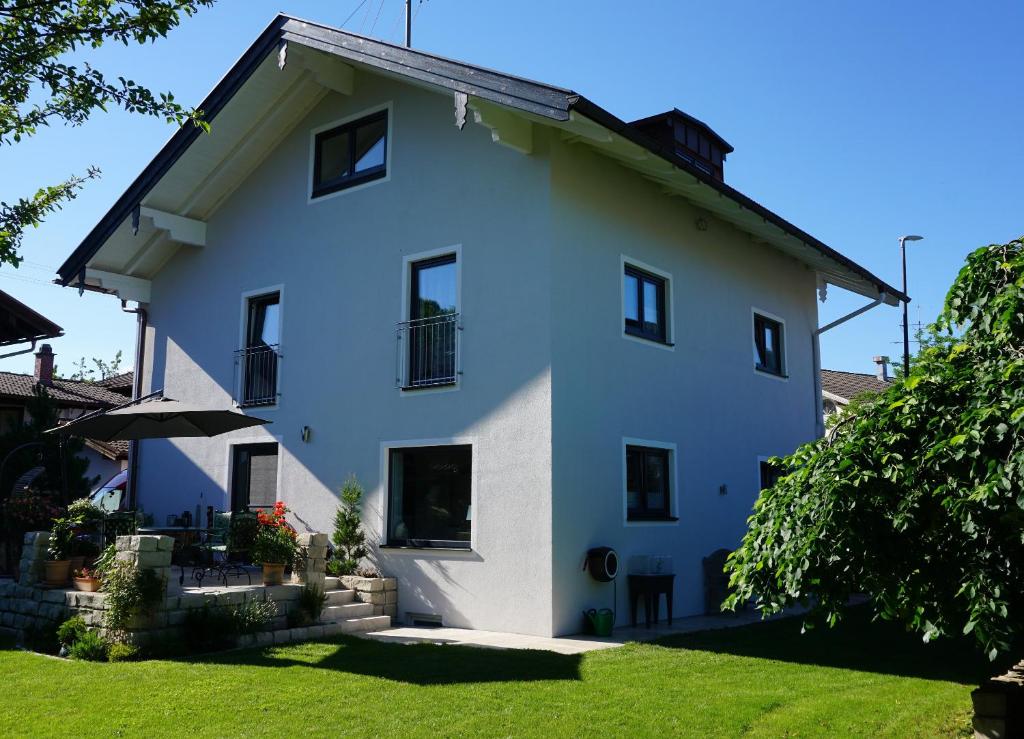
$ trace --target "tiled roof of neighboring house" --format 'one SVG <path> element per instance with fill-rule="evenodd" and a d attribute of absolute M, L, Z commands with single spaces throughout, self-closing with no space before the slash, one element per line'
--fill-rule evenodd
<path fill-rule="evenodd" d="M 120 460 L 127 459 L 128 455 L 129 442 L 121 440 L 106 441 L 102 441 L 90 439 L 85 439 L 85 445 L 111 460 Z"/>
<path fill-rule="evenodd" d="M 106 388 L 124 395 L 130 395 L 132 391 L 134 382 L 134 373 L 131 371 L 112 376 L 96 381 L 95 385 Z"/>
<path fill-rule="evenodd" d="M 125 396 L 94 383 L 74 380 L 54 379 L 52 386 L 48 386 L 47 390 L 51 398 L 61 405 L 74 405 L 97 408 L 126 403 Z M 32 397 L 38 380 L 32 375 L 20 374 L 0 371 L 0 398 L 11 398 L 26 399 Z"/>
<path fill-rule="evenodd" d="M 882 392 L 889 386 L 890 382 L 880 380 L 875 374 L 857 373 L 822 369 L 822 390 L 841 399 L 846 402 L 861 394 L 869 392 L 874 393 Z"/>

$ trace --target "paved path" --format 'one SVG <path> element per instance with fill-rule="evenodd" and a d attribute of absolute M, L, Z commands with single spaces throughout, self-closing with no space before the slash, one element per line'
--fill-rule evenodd
<path fill-rule="evenodd" d="M 643 626 L 615 628 L 611 637 L 599 637 L 584 635 L 560 637 L 543 637 L 509 633 L 444 627 L 440 628 L 398 627 L 367 633 L 361 636 L 374 640 L 407 644 L 421 643 L 448 644 L 503 649 L 527 649 L 544 650 L 564 654 L 577 654 L 590 651 L 618 647 L 628 642 L 648 641 L 671 634 L 680 634 L 747 625 L 761 620 L 759 612 L 751 609 L 735 615 L 695 616 L 675 619 L 670 627 L 663 621 L 648 629 Z"/>

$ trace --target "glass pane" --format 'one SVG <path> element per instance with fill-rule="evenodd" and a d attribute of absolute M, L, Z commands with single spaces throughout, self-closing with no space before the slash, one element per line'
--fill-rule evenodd
<path fill-rule="evenodd" d="M 467 445 L 403 449 L 392 451 L 390 496 L 391 534 L 396 541 L 418 542 L 469 542 L 471 531 L 471 447 Z"/>
<path fill-rule="evenodd" d="M 279 333 L 280 329 L 279 320 L 279 312 L 280 306 L 278 302 L 268 303 L 263 305 L 262 329 L 260 335 L 260 339 L 265 345 L 272 346 L 279 344 Z"/>
<path fill-rule="evenodd" d="M 361 172 L 371 169 L 384 166 L 385 158 L 387 123 L 386 119 L 372 122 L 360 127 L 356 131 L 356 157 L 355 172 Z"/>
<path fill-rule="evenodd" d="M 644 280 L 643 284 L 644 294 L 643 302 L 644 312 L 644 322 L 657 326 L 659 323 L 659 315 L 658 284 Z"/>
<path fill-rule="evenodd" d="M 662 454 L 646 454 L 645 459 L 645 485 L 647 508 L 649 512 L 667 512 L 667 503 L 668 485 L 666 463 L 666 456 Z"/>
<path fill-rule="evenodd" d="M 321 138 L 319 144 L 319 179 L 317 184 L 322 184 L 349 175 L 351 166 L 350 159 L 349 133 L 348 132 Z"/>
<path fill-rule="evenodd" d="M 627 320 L 639 322 L 639 283 L 638 278 L 630 274 L 624 274 L 625 319 Z"/>
<path fill-rule="evenodd" d="M 421 318 L 456 313 L 456 263 L 452 261 L 446 263 L 415 267 L 416 293 L 414 297 L 413 313 L 412 318 Z"/>
<path fill-rule="evenodd" d="M 249 507 L 272 508 L 277 499 L 277 454 L 254 454 L 249 459 Z"/>
<path fill-rule="evenodd" d="M 627 509 L 631 511 L 640 508 L 641 502 L 641 454 L 637 451 L 627 450 L 626 458 L 627 472 L 627 482 L 626 486 L 627 494 Z"/>

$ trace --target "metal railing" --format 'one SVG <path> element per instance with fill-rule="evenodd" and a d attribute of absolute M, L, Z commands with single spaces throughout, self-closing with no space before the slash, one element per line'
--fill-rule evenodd
<path fill-rule="evenodd" d="M 396 386 L 407 389 L 454 384 L 460 371 L 460 313 L 451 313 L 431 317 L 399 322 L 396 327 L 397 341 Z"/>
<path fill-rule="evenodd" d="M 278 395 L 277 390 L 278 368 L 280 356 L 277 345 L 264 345 L 235 351 L 235 362 L 238 374 L 238 381 L 236 385 L 238 392 L 237 402 L 241 407 L 263 406 L 276 404 Z"/>

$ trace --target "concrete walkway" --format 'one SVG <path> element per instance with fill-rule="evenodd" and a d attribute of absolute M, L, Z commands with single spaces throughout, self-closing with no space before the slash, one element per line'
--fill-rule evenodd
<path fill-rule="evenodd" d="M 650 641 L 663 636 L 742 626 L 761 621 L 760 612 L 750 609 L 738 614 L 687 617 L 674 619 L 671 627 L 663 621 L 649 628 L 643 626 L 615 628 L 611 637 L 580 635 L 561 637 L 543 637 L 509 633 L 444 627 L 440 628 L 400 627 L 364 633 L 362 637 L 385 642 L 408 644 L 425 643 L 503 649 L 525 649 L 542 650 L 565 654 L 575 654 L 621 646 L 628 642 Z"/>

